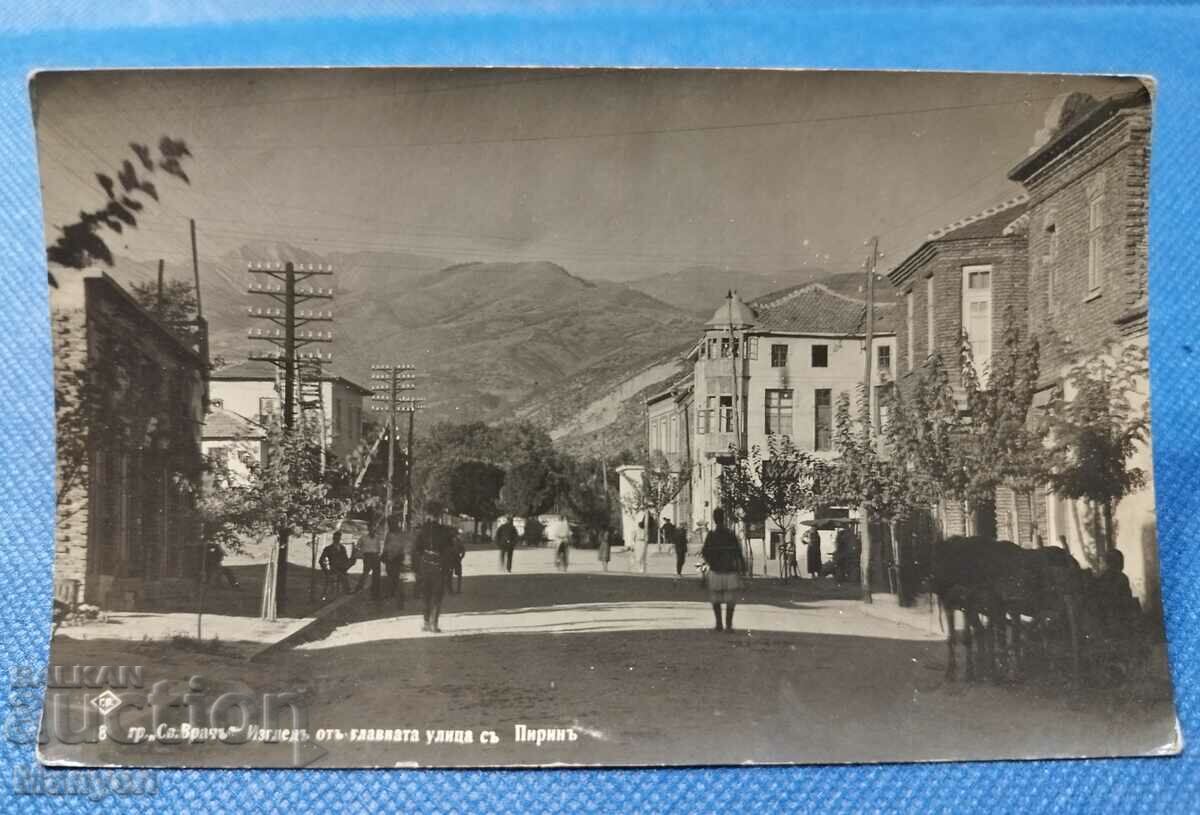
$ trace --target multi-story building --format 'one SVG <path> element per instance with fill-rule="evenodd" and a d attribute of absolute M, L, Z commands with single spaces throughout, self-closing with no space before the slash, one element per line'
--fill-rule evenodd
<path fill-rule="evenodd" d="M 690 422 L 693 394 L 692 376 L 689 372 L 661 391 L 649 397 L 646 402 L 647 418 L 647 449 L 652 459 L 660 454 L 674 471 L 690 472 L 692 427 Z M 673 501 L 661 510 L 662 519 L 668 519 L 687 530 L 689 543 L 699 543 L 692 532 L 691 513 L 691 480 L 685 480 Z"/>
<path fill-rule="evenodd" d="M 278 420 L 281 410 L 281 400 L 278 369 L 271 363 L 260 361 L 247 361 L 213 372 L 211 376 L 212 398 L 221 402 L 224 409 L 251 419 L 261 425 L 268 425 Z M 370 389 L 345 377 L 326 372 L 321 378 L 322 402 L 324 413 L 325 447 L 343 461 L 357 448 L 363 437 L 364 401 L 371 393 Z"/>
<path fill-rule="evenodd" d="M 844 394 L 855 400 L 867 369 L 866 302 L 835 291 L 817 282 L 770 294 L 747 305 L 732 291 L 723 305 L 718 308 L 689 356 L 693 364 L 692 421 L 690 432 L 690 527 L 701 530 L 709 524 L 712 510 L 720 504 L 720 475 L 733 450 L 749 451 L 757 445 L 766 457 L 770 436 L 788 436 L 797 448 L 823 458 L 834 456 L 834 413 L 839 398 Z M 883 421 L 879 410 L 882 391 L 892 381 L 895 363 L 894 304 L 888 297 L 876 304 L 871 360 L 871 413 L 876 423 Z M 757 559 L 772 560 L 781 538 L 791 530 L 773 529 L 768 521 L 746 529 Z"/>
<path fill-rule="evenodd" d="M 201 554 L 193 502 L 201 483 L 201 429 L 204 413 L 207 364 L 203 354 L 204 337 L 194 334 L 195 343 L 157 320 L 107 275 L 71 272 L 59 275 L 60 286 L 54 296 L 58 448 L 58 487 L 55 580 L 59 587 L 70 586 L 72 598 L 115 610 L 126 610 L 189 590 L 190 579 L 199 573 Z"/>
<path fill-rule="evenodd" d="M 1046 404 L 1057 388 L 1069 400 L 1072 396 L 1065 376 L 1074 365 L 1097 356 L 1116 357 L 1124 348 L 1147 349 L 1148 262 L 1147 229 L 1151 114 L 1149 92 L 1144 87 L 1100 102 L 1079 94 L 1067 100 L 1057 129 L 1048 140 L 1009 171 L 1009 178 L 1023 185 L 1028 194 L 1028 307 L 1030 331 L 1039 338 L 1041 383 L 1035 406 Z M 1136 594 L 1155 609 L 1158 602 L 1158 573 L 1152 476 L 1145 488 L 1119 501 L 1114 519 L 1116 544 L 1125 556 L 1126 570 Z M 1048 542 L 1064 540 L 1077 559 L 1095 567 L 1102 525 L 1095 523 L 1098 509 L 1045 492 L 1037 503 L 1038 523 Z M 1129 463 L 1152 475 L 1150 448 L 1146 443 Z M 1137 383 L 1140 400 L 1149 400 L 1149 382 L 1144 377 Z"/>
<path fill-rule="evenodd" d="M 1000 348 L 1006 327 L 1012 324 L 1024 333 L 1027 324 L 1026 299 L 1028 273 L 1025 226 L 1028 203 L 1022 195 L 931 233 L 920 247 L 888 273 L 892 284 L 902 293 L 897 328 L 897 384 L 903 389 L 912 385 L 926 361 L 938 355 L 953 385 L 958 389 L 961 375 L 961 350 L 964 339 L 969 343 L 975 368 L 985 380 L 994 349 Z M 1010 489 L 1000 489 L 993 504 L 977 507 L 970 517 L 965 517 L 961 505 L 946 505 L 941 512 L 945 534 L 977 533 L 1032 545 L 1034 529 L 1027 502 L 1017 500 Z"/>

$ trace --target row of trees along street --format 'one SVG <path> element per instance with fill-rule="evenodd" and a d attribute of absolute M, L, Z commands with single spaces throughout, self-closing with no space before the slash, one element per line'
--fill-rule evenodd
<path fill-rule="evenodd" d="M 725 468 L 721 483 L 722 502 L 738 520 L 770 520 L 780 529 L 791 529 L 797 514 L 824 506 L 855 506 L 865 508 L 864 533 L 872 523 L 889 528 L 894 543 L 897 525 L 918 512 L 934 512 L 939 530 L 946 527 L 946 507 L 959 506 L 970 533 L 974 510 L 993 501 L 998 488 L 1009 488 L 1034 518 L 1034 491 L 1044 486 L 1066 499 L 1087 501 L 1095 510 L 1096 565 L 1115 544 L 1113 514 L 1120 499 L 1143 486 L 1147 475 L 1129 461 L 1149 434 L 1148 402 L 1137 386 L 1146 380 L 1148 366 L 1145 349 L 1127 348 L 1116 355 L 1077 360 L 1046 406 L 1034 409 L 1033 401 L 1039 377 L 1037 338 L 1023 338 L 1011 308 L 1006 312 L 1002 342 L 987 372 L 977 370 L 968 342 L 961 342 L 957 393 L 944 360 L 933 354 L 917 372 L 913 382 L 890 389 L 882 430 L 873 435 L 868 403 L 860 387 L 855 406 L 844 392 L 835 409 L 834 457 L 827 461 L 800 451 L 787 437 L 770 437 L 766 456 L 757 445 L 743 453 L 732 447 L 733 463 Z M 870 602 L 871 540 L 864 538 L 860 553 L 863 600 Z"/>

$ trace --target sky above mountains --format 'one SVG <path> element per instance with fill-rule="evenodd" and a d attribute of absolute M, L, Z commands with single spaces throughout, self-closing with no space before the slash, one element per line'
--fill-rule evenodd
<path fill-rule="evenodd" d="M 1130 80 L 1018 75 L 805 72 L 420 70 L 99 72 L 41 75 L 33 84 L 48 243 L 59 225 L 104 202 L 95 172 L 115 173 L 131 141 L 154 143 L 163 134 L 186 140 L 195 156 L 186 166 L 193 183 L 160 181 L 161 204 L 149 207 L 139 227 L 109 241 L 117 255 L 189 266 L 188 217 L 197 219 L 201 255 L 213 258 L 252 241 L 282 241 L 317 253 L 374 251 L 438 257 L 449 262 L 551 260 L 578 276 L 600 280 L 637 280 L 696 265 L 760 272 L 850 270 L 862 265 L 867 237 L 879 234 L 885 267 L 902 259 L 928 232 L 1017 193 L 1004 174 L 1027 153 L 1058 101 L 1074 90 L 1105 96 L 1135 87 Z"/>

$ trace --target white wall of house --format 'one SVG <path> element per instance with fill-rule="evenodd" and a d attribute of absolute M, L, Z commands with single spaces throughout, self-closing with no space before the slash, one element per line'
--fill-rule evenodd
<path fill-rule="evenodd" d="M 730 396 L 735 379 L 733 363 L 737 362 L 737 400 L 748 448 L 758 445 L 766 455 L 770 434 L 788 435 L 798 448 L 824 458 L 833 458 L 834 414 L 839 396 L 848 393 L 854 410 L 865 370 L 865 340 L 861 337 L 824 336 L 808 334 L 756 333 L 750 331 L 744 341 L 749 352 L 746 359 L 700 358 L 695 363 L 691 482 L 692 492 L 690 527 L 694 530 L 710 526 L 712 510 L 720 505 L 719 478 L 722 466 L 713 457 L 737 443 L 733 419 L 721 414 L 722 396 Z M 881 334 L 872 342 L 872 416 L 877 425 L 887 420 L 878 407 L 878 390 L 895 380 L 896 346 L 894 334 Z M 752 542 L 757 568 L 771 554 L 771 532 L 784 532 L 768 521 L 764 536 Z M 811 511 L 797 515 L 796 522 L 813 518 Z M 720 338 L 726 332 L 710 331 L 706 338 Z"/>
<path fill-rule="evenodd" d="M 1117 505 L 1114 515 L 1116 547 L 1124 554 L 1125 569 L 1133 592 L 1147 608 L 1158 607 L 1161 591 L 1157 550 L 1152 451 L 1149 443 L 1140 447 L 1127 466 L 1141 468 L 1148 480 L 1144 488 L 1123 498 Z M 1097 560 L 1097 532 L 1102 528 L 1094 525 L 1098 511 L 1083 501 L 1071 501 L 1052 494 L 1046 496 L 1046 519 L 1048 528 L 1044 537 L 1046 544 L 1057 545 L 1064 536 L 1068 550 L 1083 567 L 1099 570 L 1102 566 Z M 1149 382 L 1142 379 L 1138 384 L 1138 393 L 1144 401 L 1149 401 Z M 1064 368 L 1059 372 L 1064 379 L 1064 397 L 1070 399 L 1073 395 L 1066 377 L 1069 368 Z M 1129 344 L 1144 349 L 1147 345 L 1147 336 L 1130 339 Z"/>
<path fill-rule="evenodd" d="M 338 458 L 343 459 L 361 442 L 365 408 L 364 397 L 358 390 L 339 380 L 328 380 L 322 383 L 322 397 L 325 409 L 325 443 Z M 256 421 L 268 413 L 279 414 L 281 398 L 272 380 L 234 380 L 212 379 L 210 386 L 211 399 L 221 400 L 226 409 Z"/>
<path fill-rule="evenodd" d="M 219 454 L 221 459 L 227 466 L 232 476 L 246 484 L 249 479 L 251 465 L 261 463 L 263 455 L 263 441 L 256 439 L 203 439 L 201 445 L 203 455 L 208 458 Z"/>

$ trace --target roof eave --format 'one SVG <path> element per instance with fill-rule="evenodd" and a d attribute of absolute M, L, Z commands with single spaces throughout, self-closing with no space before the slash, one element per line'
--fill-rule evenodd
<path fill-rule="evenodd" d="M 1067 151 L 1072 146 L 1124 110 L 1148 104 L 1150 100 L 1148 89 L 1144 86 L 1137 91 L 1112 97 L 1099 105 L 1090 113 L 1074 125 L 1028 156 L 1009 171 L 1007 177 L 1014 182 L 1024 183 L 1038 171 Z"/>

